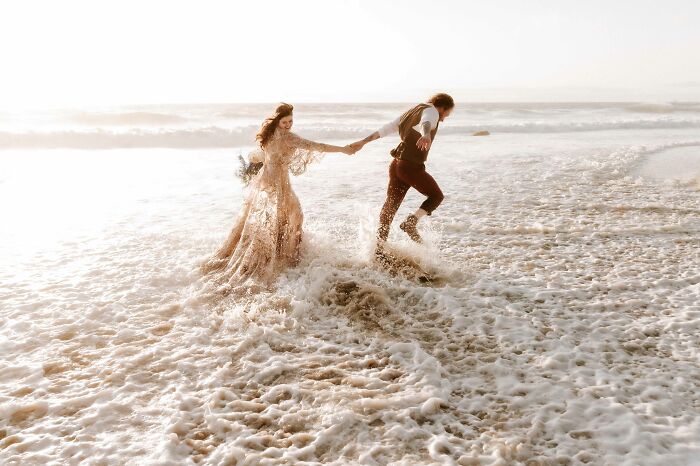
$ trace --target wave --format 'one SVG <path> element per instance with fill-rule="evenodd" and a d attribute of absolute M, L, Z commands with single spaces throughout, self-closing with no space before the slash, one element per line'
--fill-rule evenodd
<path fill-rule="evenodd" d="M 685 147 L 700 147 L 700 140 L 696 140 L 694 141 L 689 141 L 675 142 L 655 145 L 650 147 L 644 146 L 641 149 L 641 153 L 645 155 L 649 155 L 654 154 L 670 149 Z"/>
<path fill-rule="evenodd" d="M 674 105 L 670 103 L 636 103 L 625 107 L 623 109 L 629 112 L 644 113 L 670 113 L 674 112 Z"/>
<path fill-rule="evenodd" d="M 487 129 L 492 132 L 517 133 L 553 133 L 599 131 L 616 130 L 643 129 L 687 129 L 700 128 L 700 119 L 646 119 L 643 120 L 586 121 L 580 122 L 545 122 L 499 123 L 492 125 L 482 125 L 482 127 L 469 129 Z M 448 132 L 454 128 L 446 128 Z"/>
<path fill-rule="evenodd" d="M 623 107 L 623 110 L 634 113 L 648 113 L 665 114 L 677 112 L 700 112 L 700 104 L 689 102 L 677 103 L 679 102 L 671 103 L 663 103 L 641 102 L 627 105 Z"/>
<path fill-rule="evenodd" d="M 0 132 L 0 149 L 82 148 L 88 149 L 131 148 L 222 148 L 253 145 L 255 134 L 259 128 L 256 124 L 230 129 L 215 126 L 187 129 L 156 129 L 130 128 L 123 131 L 112 131 L 104 129 L 98 129 L 82 131 L 72 130 L 39 132 L 35 131 L 23 132 Z M 670 120 L 649 119 L 645 120 L 614 121 L 491 123 L 446 125 L 440 130 L 441 134 L 460 135 L 467 136 L 478 130 L 488 130 L 491 134 L 506 133 L 556 133 L 619 130 L 686 129 L 700 128 L 700 119 Z M 363 137 L 376 130 L 379 125 L 367 125 L 353 127 L 309 126 L 297 128 L 299 134 L 310 139 L 319 140 L 349 140 Z"/>

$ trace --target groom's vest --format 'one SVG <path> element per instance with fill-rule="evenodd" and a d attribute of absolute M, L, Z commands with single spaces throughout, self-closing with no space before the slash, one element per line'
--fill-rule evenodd
<path fill-rule="evenodd" d="M 421 134 L 413 128 L 420 122 L 423 110 L 431 106 L 430 104 L 422 103 L 405 112 L 400 118 L 399 131 L 401 142 L 397 147 L 391 151 L 391 155 L 395 158 L 409 161 L 417 163 L 424 163 L 427 158 L 429 150 L 424 151 L 418 148 L 416 144 Z M 435 127 L 430 132 L 431 140 L 434 140 L 439 124 L 439 120 Z"/>

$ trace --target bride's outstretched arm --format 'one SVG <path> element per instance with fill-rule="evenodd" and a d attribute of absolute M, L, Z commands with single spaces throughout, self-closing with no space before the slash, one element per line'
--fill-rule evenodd
<path fill-rule="evenodd" d="M 311 151 L 324 152 L 328 153 L 331 152 L 340 152 L 349 155 L 355 154 L 356 150 L 349 145 L 343 147 L 324 143 L 317 142 L 305 139 L 293 133 L 290 135 L 290 139 L 293 146 L 299 148 Z"/>
<path fill-rule="evenodd" d="M 348 151 L 349 146 L 342 147 L 324 143 L 309 141 L 312 144 L 308 147 L 301 147 L 311 150 L 315 150 L 321 152 L 327 152 L 325 153 L 333 152 L 352 153 Z"/>
<path fill-rule="evenodd" d="M 319 149 L 323 152 L 339 152 L 344 153 L 348 155 L 353 155 L 356 151 L 350 145 L 342 146 L 338 146 L 322 143 L 314 143 L 319 145 L 323 149 Z"/>

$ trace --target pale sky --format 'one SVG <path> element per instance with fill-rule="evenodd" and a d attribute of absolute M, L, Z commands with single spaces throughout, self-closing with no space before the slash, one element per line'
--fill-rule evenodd
<path fill-rule="evenodd" d="M 473 101 L 512 100 L 700 100 L 700 0 L 647 1 L 643 0 L 480 0 L 407 0 L 189 1 L 133 0 L 47 1 L 17 0 L 0 3 L 0 104 L 4 107 L 209 102 L 413 101 L 435 91 L 448 91 L 458 98 Z"/>

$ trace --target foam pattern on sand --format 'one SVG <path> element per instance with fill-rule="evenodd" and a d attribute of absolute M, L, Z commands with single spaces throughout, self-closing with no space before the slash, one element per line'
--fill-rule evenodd
<path fill-rule="evenodd" d="M 126 222 L 114 236 L 108 252 L 96 240 L 64 244 L 65 257 L 45 256 L 38 267 L 3 272 L 0 352 L 0 461 L 4 464 L 200 464 L 215 465 L 334 464 L 391 465 L 430 464 L 479 465 L 692 465 L 700 459 L 700 201 L 692 188 L 658 184 L 629 175 L 634 165 L 660 147 L 620 146 L 612 151 L 589 147 L 582 156 L 561 149 L 544 157 L 526 149 L 496 165 L 477 150 L 465 166 L 435 165 L 434 177 L 448 181 L 450 173 L 468 188 L 454 193 L 439 214 L 422 225 L 429 246 L 417 250 L 393 231 L 396 250 L 416 253 L 415 267 L 430 271 L 435 283 L 421 283 L 410 273 L 388 273 L 367 261 L 374 215 L 337 216 L 331 225 L 320 223 L 331 214 L 310 205 L 303 264 L 282 276 L 274 291 L 214 288 L 198 280 L 193 259 L 213 249 L 219 238 L 163 214 L 157 233 Z M 329 189 L 328 196 L 343 196 L 343 183 Z M 311 185 L 300 185 L 300 197 L 307 200 Z M 442 145 L 444 151 L 457 150 L 460 140 Z"/>

